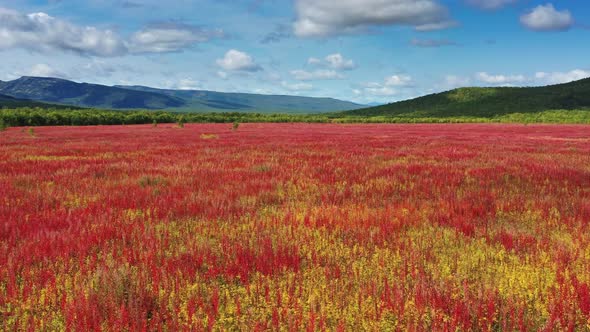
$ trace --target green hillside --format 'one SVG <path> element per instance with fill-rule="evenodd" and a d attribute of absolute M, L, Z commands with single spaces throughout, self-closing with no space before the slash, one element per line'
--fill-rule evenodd
<path fill-rule="evenodd" d="M 345 116 L 357 116 L 370 117 L 379 116 L 417 118 L 434 117 L 438 118 L 453 117 L 475 117 L 490 118 L 515 113 L 535 113 L 550 110 L 562 110 L 585 109 L 590 108 L 590 78 L 569 83 L 540 87 L 504 87 L 482 88 L 474 87 L 457 89 L 441 93 L 429 95 L 410 100 L 403 101 L 380 106 L 343 112 L 338 114 Z"/>

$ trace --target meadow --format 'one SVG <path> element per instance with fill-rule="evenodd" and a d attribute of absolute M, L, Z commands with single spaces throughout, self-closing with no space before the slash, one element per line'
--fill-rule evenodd
<path fill-rule="evenodd" d="M 588 125 L 445 124 L 395 125 L 302 124 L 271 124 L 243 123 L 236 127 L 229 124 L 176 124 L 70 127 L 12 127 L 0 132 L 0 330 L 227 331 L 333 331 L 503 331 L 558 330 L 581 331 L 590 329 L 590 131 Z"/>

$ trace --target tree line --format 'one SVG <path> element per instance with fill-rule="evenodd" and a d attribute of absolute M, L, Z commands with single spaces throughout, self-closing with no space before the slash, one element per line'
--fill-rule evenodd
<path fill-rule="evenodd" d="M 75 126 L 96 125 L 158 124 L 159 123 L 241 123 L 266 122 L 279 123 L 296 122 L 319 123 L 567 123 L 590 124 L 590 110 L 554 110 L 531 113 L 513 113 L 489 117 L 459 116 L 438 117 L 416 116 L 354 116 L 335 113 L 315 115 L 270 114 L 233 112 L 229 113 L 179 113 L 163 111 L 117 111 L 93 109 L 49 109 L 24 107 L 26 108 L 6 108 L 0 109 L 0 131 L 7 127 L 34 126 L 56 126 L 71 125 Z"/>

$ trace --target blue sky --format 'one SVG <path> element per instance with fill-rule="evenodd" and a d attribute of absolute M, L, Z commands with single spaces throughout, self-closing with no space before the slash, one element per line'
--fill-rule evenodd
<path fill-rule="evenodd" d="M 524 0 L 168 0 L 0 0 L 0 80 L 11 80 L 24 75 L 61 77 L 73 80 L 111 85 L 146 85 L 152 87 L 335 97 L 362 103 L 395 101 L 466 85 L 489 86 L 531 86 L 565 82 L 590 76 L 590 2 L 578 0 L 548 1 Z"/>

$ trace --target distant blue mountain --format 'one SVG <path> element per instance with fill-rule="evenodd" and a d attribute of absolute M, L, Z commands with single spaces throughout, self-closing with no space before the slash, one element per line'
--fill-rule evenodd
<path fill-rule="evenodd" d="M 0 94 L 16 98 L 56 104 L 109 109 L 163 109 L 181 112 L 257 112 L 296 113 L 319 113 L 351 110 L 363 107 L 363 105 L 331 98 L 320 98 L 282 95 L 268 95 L 237 93 L 230 93 L 196 90 L 176 90 L 158 89 L 141 86 L 107 86 L 95 84 L 81 83 L 55 78 L 31 77 L 26 76 L 15 80 L 6 82 L 0 81 Z"/>

